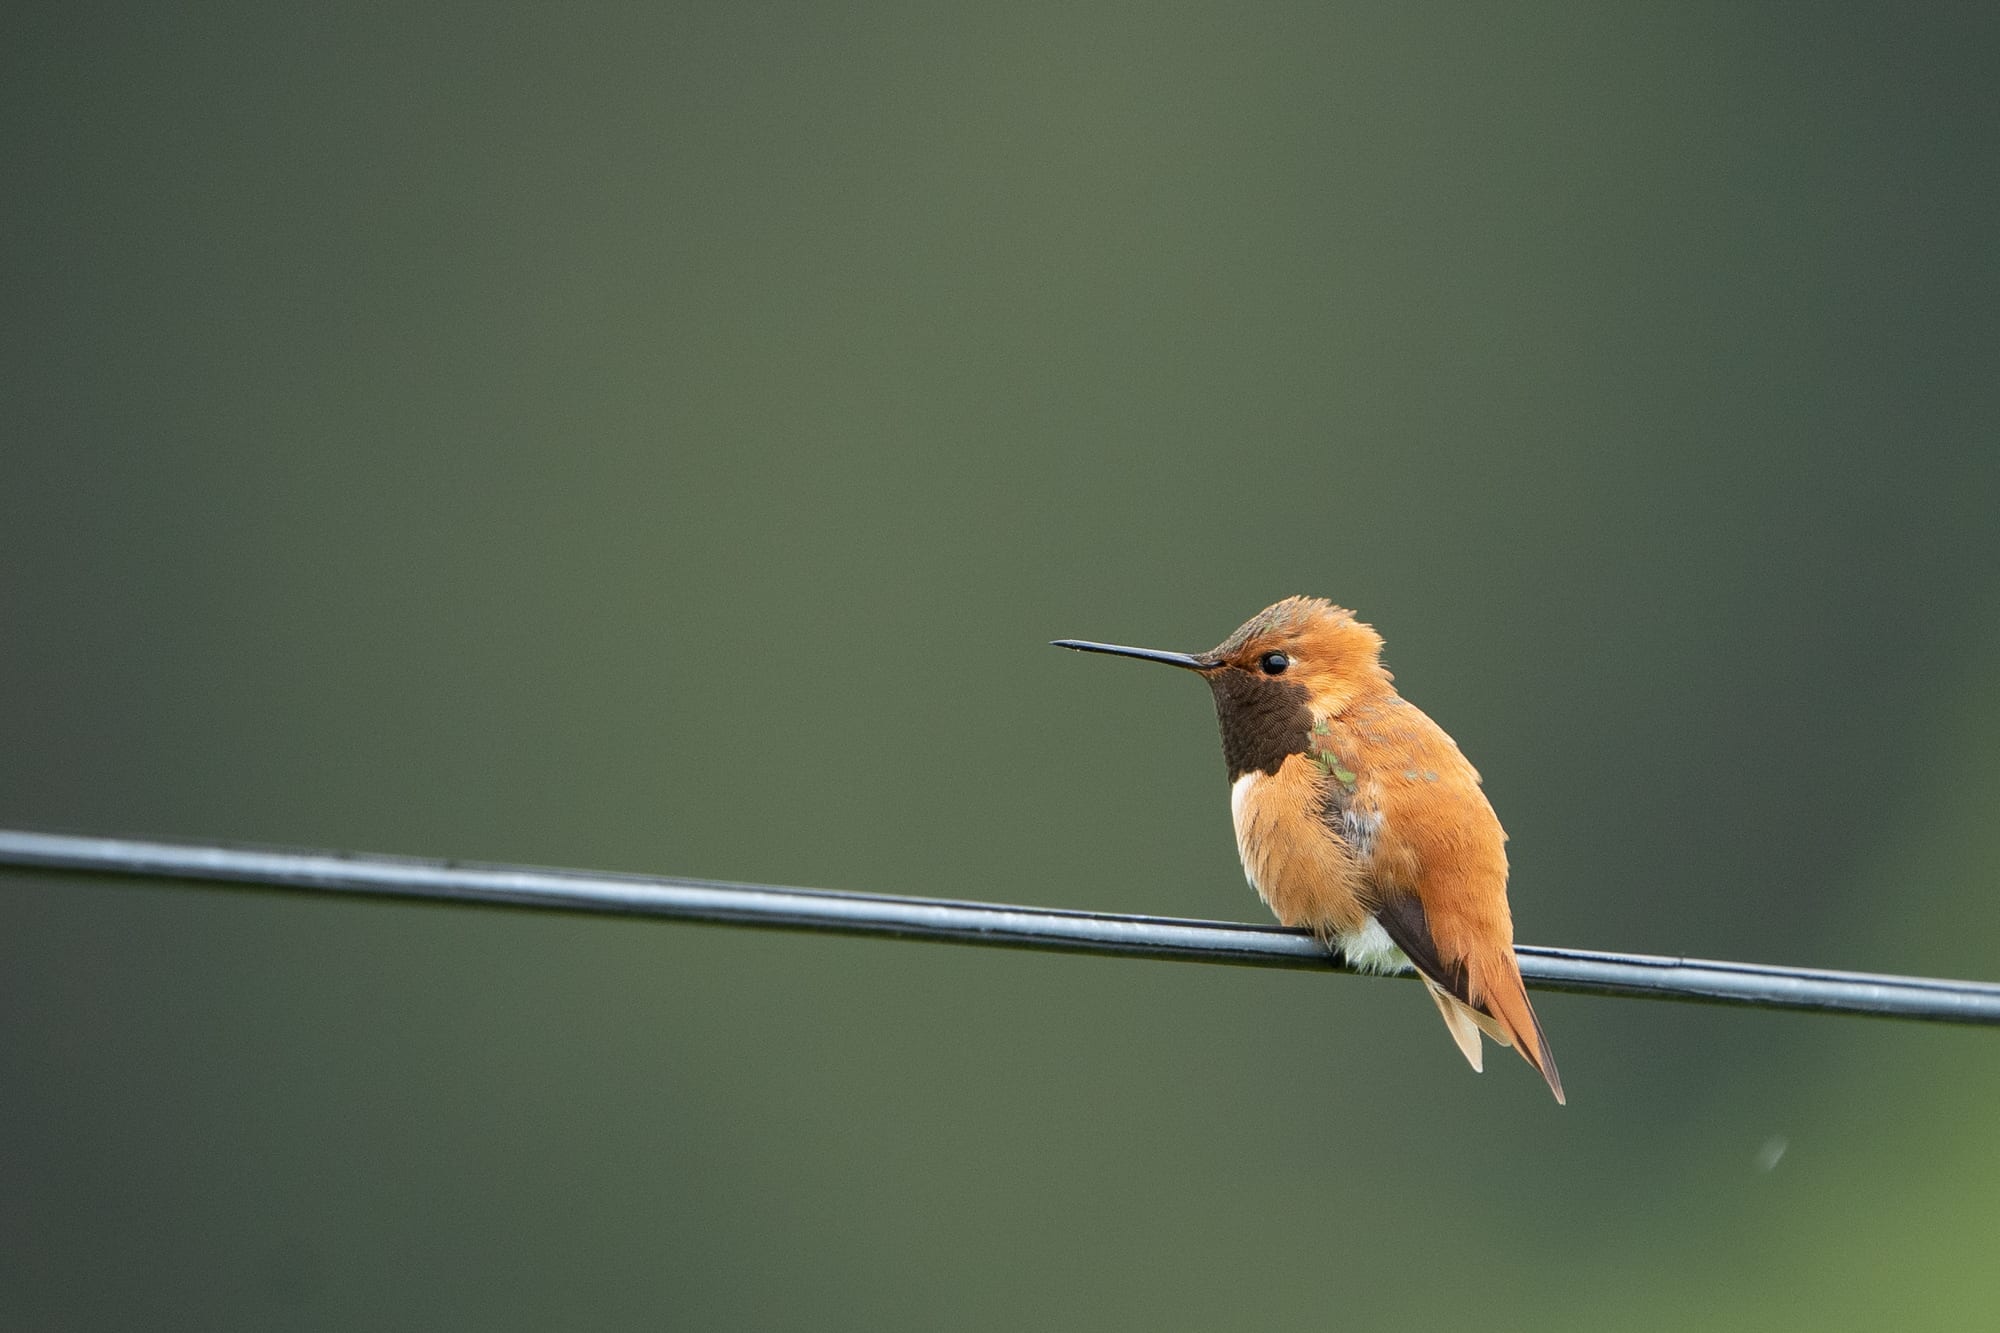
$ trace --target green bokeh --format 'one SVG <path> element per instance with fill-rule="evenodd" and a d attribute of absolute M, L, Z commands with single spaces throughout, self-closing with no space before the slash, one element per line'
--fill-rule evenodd
<path fill-rule="evenodd" d="M 2000 776 L 2000 206 L 1992 189 L 2000 20 L 1977 8 L 1136 6 L 177 9 L 14 7 L 0 27 L 0 824 L 326 846 L 1258 920 L 1230 840 L 1209 704 L 1192 680 L 1046 648 L 1065 634 L 1195 649 L 1283 594 L 1330 595 L 1380 627 L 1400 682 L 1474 757 L 1513 836 L 1516 918 L 1525 941 L 1953 975 L 1997 976 Z M 81 882 L 4 872 L 0 891 L 0 1322 L 11 1328 L 1304 1328 L 1358 1322 L 1576 1329 L 1975 1327 L 2000 1303 L 2000 1044 L 1987 1032 L 1550 996 L 1538 1001 L 1572 1096 L 1564 1110 L 1510 1057 L 1474 1079 L 1409 984 Z"/>

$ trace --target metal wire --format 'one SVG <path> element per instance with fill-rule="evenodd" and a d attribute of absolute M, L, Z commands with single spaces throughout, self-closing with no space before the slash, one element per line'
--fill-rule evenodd
<path fill-rule="evenodd" d="M 657 877 L 336 852 L 271 849 L 0 830 L 0 864 L 116 877 L 249 885 L 287 891 L 620 915 L 1113 956 L 1308 970 L 1353 970 L 1304 932 L 1253 925 Z M 1846 1013 L 1972 1024 L 2000 1024 L 2000 984 L 1519 945 L 1520 969 L 1531 988 L 1568 992 Z"/>

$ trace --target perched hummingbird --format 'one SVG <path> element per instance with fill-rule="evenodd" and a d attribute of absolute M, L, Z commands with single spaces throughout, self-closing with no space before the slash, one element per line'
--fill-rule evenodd
<path fill-rule="evenodd" d="M 1320 599 L 1293 597 L 1266 608 L 1209 653 L 1195 655 L 1074 640 L 1055 641 L 1057 646 L 1155 661 L 1199 672 L 1211 687 L 1219 722 L 1238 849 L 1248 880 L 1284 926 L 1309 928 L 1355 967 L 1373 972 L 1418 971 L 1458 1047 L 1475 1071 L 1482 1069 L 1481 1032 L 1515 1049 L 1543 1076 L 1559 1104 L 1564 1100 L 1560 1076 L 1517 969 L 1506 889 L 1505 834 L 1480 786 L 1479 775 L 1440 726 L 1398 694 L 1380 660 L 1383 638 L 1351 612 Z"/>

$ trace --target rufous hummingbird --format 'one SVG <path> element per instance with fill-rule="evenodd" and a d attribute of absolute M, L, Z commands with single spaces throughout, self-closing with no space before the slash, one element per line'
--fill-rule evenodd
<path fill-rule="evenodd" d="M 1565 1100 L 1554 1058 L 1527 996 L 1514 954 L 1503 830 L 1480 786 L 1480 776 L 1441 727 L 1399 695 L 1380 659 L 1383 638 L 1351 612 L 1320 599 L 1293 597 L 1266 608 L 1207 654 L 1187 654 L 1074 640 L 1056 640 L 1056 646 L 1160 662 L 1198 672 L 1211 687 L 1219 722 L 1238 848 L 1247 879 L 1283 925 L 1310 929 L 1358 970 L 1380 972 L 1417 970 L 1458 1047 L 1475 1071 L 1482 1069 L 1481 1032 L 1515 1049 L 1543 1076 L 1559 1104 Z"/>

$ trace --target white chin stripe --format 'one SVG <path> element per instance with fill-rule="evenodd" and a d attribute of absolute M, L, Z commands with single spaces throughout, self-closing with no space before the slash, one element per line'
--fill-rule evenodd
<path fill-rule="evenodd" d="M 1246 807 L 1257 784 L 1263 780 L 1264 775 L 1260 772 L 1253 771 L 1244 774 L 1232 784 L 1231 793 L 1232 819 L 1239 832 L 1243 825 Z"/>
<path fill-rule="evenodd" d="M 1264 897 L 1263 887 L 1258 884 L 1253 864 L 1255 857 L 1247 836 L 1252 796 L 1264 775 L 1255 771 L 1243 774 L 1231 786 L 1232 822 L 1240 859 L 1246 880 L 1260 897 Z"/>

